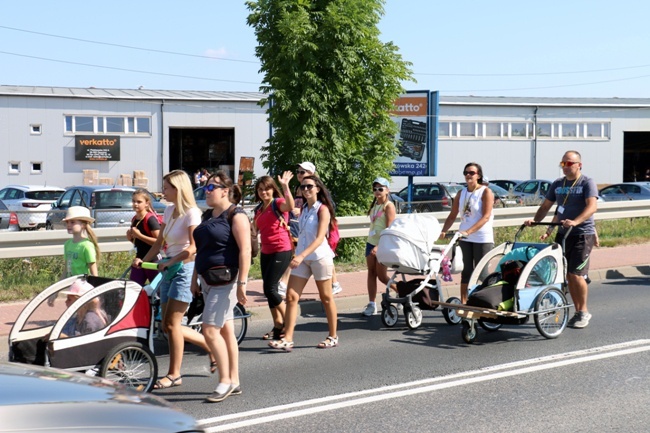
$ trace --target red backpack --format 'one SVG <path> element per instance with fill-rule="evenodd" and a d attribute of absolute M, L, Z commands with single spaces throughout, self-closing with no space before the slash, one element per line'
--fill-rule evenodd
<path fill-rule="evenodd" d="M 337 222 L 332 219 L 330 221 L 328 233 L 326 236 L 329 245 L 334 253 L 340 240 L 340 235 Z M 318 211 L 319 213 L 322 206 L 322 204 Z"/>
<path fill-rule="evenodd" d="M 148 237 L 154 237 L 150 230 L 148 223 L 149 219 L 152 217 L 156 217 L 160 226 L 162 225 L 163 219 L 162 215 L 158 214 L 154 211 L 151 211 L 146 214 L 142 221 L 142 226 L 143 230 Z M 132 222 L 135 221 L 136 217 L 134 215 Z"/>

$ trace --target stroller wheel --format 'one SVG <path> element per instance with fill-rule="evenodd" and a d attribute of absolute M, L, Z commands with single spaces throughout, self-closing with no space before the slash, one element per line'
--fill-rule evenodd
<path fill-rule="evenodd" d="M 382 323 L 387 327 L 393 327 L 397 324 L 399 314 L 396 305 L 389 304 L 386 308 L 382 309 L 381 317 L 382 319 Z"/>
<path fill-rule="evenodd" d="M 417 329 L 421 325 L 423 317 L 422 311 L 418 306 L 413 306 L 413 308 L 406 311 L 406 320 L 407 326 L 411 329 Z"/>
<path fill-rule="evenodd" d="M 462 319 L 457 313 L 456 309 L 450 308 L 443 308 L 442 311 L 443 316 L 446 322 L 451 325 L 456 325 L 460 323 Z M 461 305 L 460 299 L 455 297 L 451 297 L 446 300 L 447 303 Z"/>
<path fill-rule="evenodd" d="M 121 383 L 138 391 L 147 392 L 151 390 L 157 378 L 158 370 L 155 356 L 150 352 L 149 348 L 139 342 L 125 342 L 114 347 L 105 358 L 100 370 L 100 376 L 113 381 Z"/>
<path fill-rule="evenodd" d="M 470 323 L 469 321 L 462 321 L 462 329 L 461 331 L 463 340 L 467 343 L 470 344 L 474 342 L 476 338 L 477 334 L 477 331 L 475 325 Z"/>

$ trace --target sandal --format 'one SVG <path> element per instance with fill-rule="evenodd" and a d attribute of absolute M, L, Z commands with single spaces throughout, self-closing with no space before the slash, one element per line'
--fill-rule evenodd
<path fill-rule="evenodd" d="M 262 340 L 279 340 L 284 338 L 285 337 L 285 333 L 282 327 L 278 328 L 274 327 L 272 330 L 263 335 Z"/>
<path fill-rule="evenodd" d="M 210 361 L 210 373 L 213 374 L 217 371 L 217 363 L 216 361 L 212 361 L 211 363 Z"/>
<path fill-rule="evenodd" d="M 166 375 L 163 379 L 165 378 L 169 380 L 169 384 L 166 385 L 161 382 L 162 379 L 157 380 L 154 386 L 154 389 L 164 389 L 178 386 L 182 385 L 182 375 L 181 375 L 176 378 L 171 377 L 170 375 Z"/>
<path fill-rule="evenodd" d="M 283 339 L 270 341 L 268 344 L 270 348 L 275 349 L 282 350 L 286 352 L 291 352 L 294 346 L 294 342 L 292 341 L 288 341 L 283 338 L 281 338 Z"/>
<path fill-rule="evenodd" d="M 334 347 L 338 346 L 338 337 L 336 337 L 328 336 L 325 340 L 320 342 L 317 346 L 317 348 L 322 349 L 334 348 Z"/>

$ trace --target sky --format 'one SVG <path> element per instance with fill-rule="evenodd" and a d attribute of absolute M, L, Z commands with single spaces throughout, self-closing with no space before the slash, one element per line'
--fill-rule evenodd
<path fill-rule="evenodd" d="M 404 60 L 411 62 L 415 82 L 402 83 L 406 90 L 438 90 L 443 95 L 581 97 L 650 97 L 650 27 L 647 23 L 650 3 L 637 0 L 547 0 L 538 2 L 461 0 L 385 0 L 385 14 L 380 21 L 381 41 L 396 44 Z M 260 65 L 254 53 L 257 42 L 252 28 L 246 24 L 248 11 L 243 0 L 112 0 L 106 3 L 74 0 L 21 0 L 3 2 L 0 18 L 0 85 L 7 85 L 175 90 L 258 91 L 261 82 Z"/>

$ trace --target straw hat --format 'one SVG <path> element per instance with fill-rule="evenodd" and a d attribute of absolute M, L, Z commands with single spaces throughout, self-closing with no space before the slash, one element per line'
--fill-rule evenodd
<path fill-rule="evenodd" d="M 64 222 L 70 220 L 77 220 L 84 221 L 90 223 L 92 223 L 96 220 L 90 216 L 90 212 L 88 208 L 81 206 L 71 206 L 67 211 L 66 216 L 63 220 Z"/>
<path fill-rule="evenodd" d="M 68 290 L 61 291 L 62 294 L 67 295 L 81 296 L 94 288 L 91 284 L 84 280 L 79 279 L 74 282 L 69 288 Z"/>

